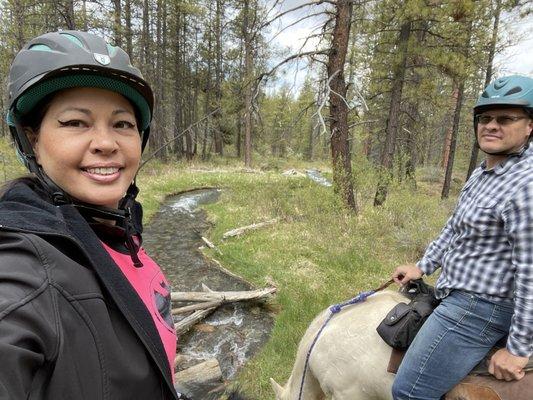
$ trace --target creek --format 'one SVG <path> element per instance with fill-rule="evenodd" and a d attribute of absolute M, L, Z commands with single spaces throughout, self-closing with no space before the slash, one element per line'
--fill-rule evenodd
<path fill-rule="evenodd" d="M 216 291 L 238 291 L 255 289 L 245 281 L 229 274 L 217 266 L 215 262 L 205 257 L 198 248 L 205 244 L 201 239 L 211 226 L 204 211 L 198 206 L 217 202 L 221 193 L 220 189 L 201 189 L 169 197 L 145 229 L 143 246 L 162 268 L 174 291 L 202 291 L 202 283 Z M 179 338 L 178 345 L 178 354 L 184 355 L 190 365 L 209 359 L 215 358 L 219 361 L 224 381 L 231 380 L 242 365 L 261 348 L 268 338 L 273 325 L 273 319 L 267 309 L 256 304 L 235 303 L 220 307 L 201 323 Z M 218 399 L 224 390 L 224 385 L 209 385 L 177 388 L 194 399 L 210 400 Z"/>

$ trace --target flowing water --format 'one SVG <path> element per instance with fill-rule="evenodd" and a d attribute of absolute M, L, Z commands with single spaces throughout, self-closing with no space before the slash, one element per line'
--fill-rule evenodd
<path fill-rule="evenodd" d="M 216 202 L 221 192 L 217 189 L 202 189 L 168 198 L 146 228 L 143 236 L 145 249 L 162 267 L 174 291 L 202 291 L 202 283 L 217 291 L 236 291 L 253 289 L 248 283 L 223 271 L 212 261 L 203 256 L 198 248 L 204 244 L 201 238 L 210 227 L 205 214 L 198 206 Z M 231 380 L 237 371 L 267 340 L 274 321 L 266 309 L 256 304 L 236 303 L 220 307 L 200 324 L 179 338 L 178 353 L 184 355 L 190 365 L 212 358 L 218 358 L 224 380 Z M 217 399 L 224 387 L 219 385 L 208 387 L 193 387 L 179 388 L 194 399 Z"/>

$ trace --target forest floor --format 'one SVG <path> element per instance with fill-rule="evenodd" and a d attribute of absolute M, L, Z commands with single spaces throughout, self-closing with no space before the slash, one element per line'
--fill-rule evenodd
<path fill-rule="evenodd" d="M 278 289 L 274 302 L 275 323 L 270 340 L 259 354 L 251 360 L 238 376 L 237 385 L 254 400 L 273 399 L 269 381 L 270 376 L 283 385 L 289 377 L 298 343 L 308 325 L 317 313 L 329 305 L 351 298 L 361 291 L 373 288 L 388 280 L 396 264 L 417 261 L 431 239 L 437 235 L 451 212 L 458 191 L 462 185 L 462 176 L 454 179 L 452 199 L 440 201 L 441 173 L 431 168 L 417 170 L 417 188 L 404 184 L 394 185 L 384 206 L 377 208 L 372 207 L 376 178 L 372 168 L 362 162 L 354 165 L 357 196 L 360 211 L 357 216 L 343 208 L 331 187 L 321 186 L 304 176 L 282 176 L 283 171 L 292 168 L 302 171 L 307 168 L 318 168 L 330 179 L 330 167 L 325 163 L 309 163 L 302 161 L 265 160 L 256 164 L 258 169 L 247 171 L 235 159 L 223 158 L 206 163 L 168 164 L 154 162 L 145 167 L 137 180 L 142 191 L 139 197 L 145 208 L 145 219 L 149 220 L 167 195 L 194 188 L 217 187 L 223 189 L 220 201 L 205 207 L 213 227 L 208 236 L 221 252 L 206 250 L 225 267 L 259 287 L 276 285 Z M 234 228 L 268 220 L 278 218 L 278 223 L 236 238 L 222 240 L 223 233 Z M 10 179 L 24 170 L 14 165 L 5 142 L 0 142 L 4 170 L 0 172 Z"/>

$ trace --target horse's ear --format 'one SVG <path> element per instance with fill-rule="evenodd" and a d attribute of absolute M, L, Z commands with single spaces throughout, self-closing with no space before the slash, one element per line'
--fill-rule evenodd
<path fill-rule="evenodd" d="M 281 386 L 272 378 L 270 378 L 270 382 L 273 389 L 276 395 L 276 399 L 279 400 L 283 399 L 282 398 L 282 395 L 284 390 L 282 386 Z"/>

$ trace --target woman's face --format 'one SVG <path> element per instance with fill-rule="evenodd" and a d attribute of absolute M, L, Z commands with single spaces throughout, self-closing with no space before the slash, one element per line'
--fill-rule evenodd
<path fill-rule="evenodd" d="M 133 180 L 139 166 L 141 155 L 141 140 L 137 125 L 133 106 L 121 95 L 111 91 L 95 88 L 74 88 L 62 91 L 53 98 L 43 119 L 38 133 L 32 138 L 37 161 L 52 180 L 70 195 L 80 201 L 96 205 L 116 208 L 120 200 Z"/>

